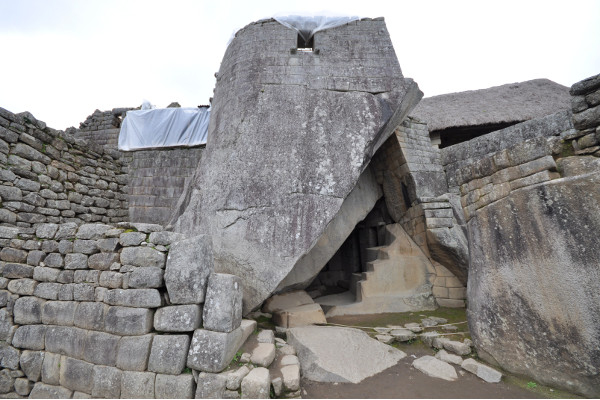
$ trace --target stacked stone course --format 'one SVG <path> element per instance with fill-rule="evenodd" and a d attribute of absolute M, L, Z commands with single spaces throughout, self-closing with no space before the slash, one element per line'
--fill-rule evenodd
<path fill-rule="evenodd" d="M 132 108 L 116 108 L 106 111 L 95 110 L 84 122 L 80 123 L 80 127 L 76 132 L 77 136 L 101 146 L 116 150 L 118 147 L 118 140 L 121 123 L 127 111 L 134 109 Z"/>
<path fill-rule="evenodd" d="M 204 235 L 187 239 L 180 234 L 163 230 L 162 226 L 154 224 L 121 223 L 114 225 L 96 223 L 79 225 L 73 223 L 55 224 L 36 224 L 34 232 L 27 228 L 0 226 L 0 394 L 12 393 L 33 398 L 83 398 L 87 397 L 122 398 L 192 398 L 204 395 L 205 384 L 216 379 L 225 380 L 230 372 L 221 373 L 233 359 L 236 352 L 256 328 L 256 322 L 242 319 L 242 282 L 237 276 L 213 273 L 210 238 Z M 229 394 L 239 397 L 240 383 Z M 206 380 L 196 389 L 199 376 Z"/>
<path fill-rule="evenodd" d="M 0 107 L 0 224 L 31 228 L 38 223 L 95 222 L 113 223 L 128 220 L 128 204 L 126 192 L 127 178 L 116 153 L 76 137 L 69 133 L 48 128 L 42 121 L 37 121 L 29 112 L 14 114 Z"/>
<path fill-rule="evenodd" d="M 586 155 L 590 154 L 600 158 L 600 74 L 599 74 L 572 85 L 570 92 L 573 97 L 571 102 L 573 115 L 573 125 L 577 131 L 564 140 L 570 140 L 576 155 Z"/>

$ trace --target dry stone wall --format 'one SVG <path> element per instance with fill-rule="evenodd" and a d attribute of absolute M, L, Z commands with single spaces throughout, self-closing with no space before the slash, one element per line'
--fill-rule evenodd
<path fill-rule="evenodd" d="M 0 376 L 0 394 L 14 393 L 33 398 L 81 398 L 86 397 L 117 398 L 192 398 L 210 397 L 218 393 L 240 397 L 240 390 L 253 390 L 251 383 L 244 389 L 244 371 L 219 373 L 229 366 L 237 351 L 255 329 L 256 322 L 242 319 L 242 282 L 237 276 L 212 273 L 211 239 L 204 235 L 183 240 L 182 234 L 164 231 L 160 225 L 127 223 L 114 225 L 65 223 L 61 224 L 37 224 L 34 234 L 23 228 L 0 226 Z M 267 393 L 271 382 L 267 379 Z"/>
<path fill-rule="evenodd" d="M 31 228 L 40 223 L 95 222 L 113 223 L 128 220 L 128 204 L 126 192 L 127 177 L 124 172 L 117 153 L 76 137 L 69 133 L 48 128 L 42 121 L 38 121 L 28 112 L 15 114 L 0 107 L 0 224 Z"/>
<path fill-rule="evenodd" d="M 409 117 L 395 132 L 382 147 L 372 161 L 376 175 L 377 182 L 382 185 L 388 210 L 395 221 L 399 222 L 405 230 L 431 260 L 435 269 L 428 272 L 428 279 L 433 286 L 433 294 L 438 305 L 445 307 L 465 307 L 466 285 L 443 265 L 432 257 L 427 237 L 427 231 L 435 229 L 449 229 L 457 225 L 451 205 L 446 194 L 447 188 L 440 160 L 440 149 L 432 146 L 427 126 Z"/>
<path fill-rule="evenodd" d="M 118 148 L 118 139 L 120 131 L 121 122 L 125 116 L 126 112 L 134 108 L 116 108 L 106 111 L 96 110 L 82 123 L 77 131 L 77 136 L 105 147 L 115 150 Z"/>

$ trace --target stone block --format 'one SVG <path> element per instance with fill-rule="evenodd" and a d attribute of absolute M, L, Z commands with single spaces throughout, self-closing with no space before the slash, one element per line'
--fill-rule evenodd
<path fill-rule="evenodd" d="M 44 357 L 42 365 L 41 376 L 42 382 L 51 385 L 60 385 L 60 379 L 61 355 L 48 352 L 44 353 Z"/>
<path fill-rule="evenodd" d="M 14 390 L 14 386 L 15 378 L 11 376 L 10 372 L 7 370 L 1 370 L 0 373 L 0 395 L 9 393 L 13 391 Z"/>
<path fill-rule="evenodd" d="M 27 260 L 28 252 L 24 250 L 16 249 L 8 247 L 4 247 L 0 252 L 0 260 L 5 262 L 14 263 L 25 263 Z"/>
<path fill-rule="evenodd" d="M 73 392 L 69 389 L 58 386 L 45 384 L 46 383 L 37 382 L 34 386 L 29 396 L 30 399 L 68 399 L 72 397 Z"/>
<path fill-rule="evenodd" d="M 35 382 L 39 381 L 41 378 L 42 365 L 43 363 L 45 353 L 41 351 L 34 351 L 26 350 L 21 353 L 20 360 L 20 365 L 21 369 L 24 373 L 28 380 Z"/>
<path fill-rule="evenodd" d="M 173 243 L 170 247 L 164 279 L 170 300 L 174 304 L 198 304 L 204 302 L 208 278 L 213 270 L 212 242 L 210 236 L 204 235 L 201 235 Z"/>
<path fill-rule="evenodd" d="M 149 356 L 154 334 L 147 334 L 149 335 L 124 337 L 120 340 L 117 353 L 117 367 L 123 370 L 138 371 L 143 371 L 147 368 Z"/>
<path fill-rule="evenodd" d="M 412 366 L 422 372 L 431 377 L 438 378 L 448 381 L 454 381 L 458 379 L 455 369 L 449 364 L 434 357 L 430 356 L 423 356 L 413 361 Z"/>
<path fill-rule="evenodd" d="M 195 330 L 190 347 L 187 362 L 187 366 L 193 369 L 202 371 L 215 373 L 220 372 L 227 367 L 246 338 L 243 332 L 243 328 L 241 327 L 227 333 L 221 332 L 217 332 L 201 329 Z"/>
<path fill-rule="evenodd" d="M 497 383 L 501 381 L 502 375 L 503 374 L 488 366 L 478 362 L 471 358 L 467 358 L 461 363 L 461 367 L 466 370 L 474 374 L 485 381 L 491 383 Z"/>
<path fill-rule="evenodd" d="M 94 286 L 86 283 L 76 283 L 71 285 L 73 289 L 73 299 L 76 301 L 80 301 L 89 302 L 94 301 L 95 297 L 94 296 Z"/>
<path fill-rule="evenodd" d="M 240 389 L 242 379 L 250 372 L 250 369 L 244 365 L 234 371 L 229 372 L 226 376 L 227 380 L 226 388 L 229 390 L 234 390 L 236 391 Z"/>
<path fill-rule="evenodd" d="M 56 282 L 58 277 L 61 272 L 62 271 L 58 269 L 39 266 L 34 267 L 33 279 L 39 282 Z"/>
<path fill-rule="evenodd" d="M 276 349 L 274 344 L 268 343 L 258 343 L 258 345 L 253 349 L 251 357 L 251 361 L 252 363 L 261 367 L 269 367 L 275 358 L 276 353 Z"/>
<path fill-rule="evenodd" d="M 275 340 L 275 336 L 273 331 L 268 329 L 264 329 L 266 330 L 262 330 L 258 333 L 257 340 L 260 343 L 267 343 L 274 344 Z"/>
<path fill-rule="evenodd" d="M 34 385 L 34 383 L 25 378 L 17 378 L 15 381 L 14 385 L 15 391 L 18 395 L 23 396 L 28 396 L 32 389 Z"/>
<path fill-rule="evenodd" d="M 91 269 L 106 271 L 109 270 L 111 265 L 115 262 L 119 261 L 119 253 L 97 253 L 89 256 L 88 261 L 88 267 Z"/>
<path fill-rule="evenodd" d="M 44 265 L 51 268 L 60 268 L 64 265 L 64 261 L 62 255 L 57 253 L 50 253 L 45 257 L 44 261 Z"/>
<path fill-rule="evenodd" d="M 242 398 L 259 399 L 266 399 L 270 398 L 270 391 L 271 381 L 268 369 L 260 367 L 252 369 L 249 374 L 244 377 L 241 383 Z"/>
<path fill-rule="evenodd" d="M 159 232 L 151 232 L 149 238 L 149 242 L 157 245 L 161 245 L 168 246 L 175 242 L 185 239 L 185 235 L 180 233 L 167 231 L 163 231 Z"/>
<path fill-rule="evenodd" d="M 107 366 L 99 366 L 97 365 L 93 367 L 93 383 L 91 395 L 95 398 L 106 398 L 113 399 L 120 398 L 121 384 L 122 371 L 116 368 Z"/>
<path fill-rule="evenodd" d="M 27 257 L 27 261 L 26 261 L 28 265 L 37 266 L 43 261 L 46 256 L 46 253 L 40 250 L 33 250 L 29 252 Z M 34 271 L 34 278 L 35 276 L 35 269 Z"/>
<path fill-rule="evenodd" d="M 296 391 L 300 389 L 300 366 L 297 364 L 293 365 L 288 365 L 284 366 L 280 369 L 282 377 L 283 382 L 283 386 L 286 391 Z"/>
<path fill-rule="evenodd" d="M 161 307 L 162 301 L 159 291 L 155 289 L 115 289 L 108 291 L 104 299 L 104 302 L 110 305 L 117 306 L 151 308 Z"/>
<path fill-rule="evenodd" d="M 240 326 L 242 315 L 242 290 L 241 281 L 236 275 L 213 273 L 209 277 L 205 300 L 203 315 L 203 320 L 204 328 L 209 330 L 223 332 L 230 332 Z"/>
<path fill-rule="evenodd" d="M 196 384 L 192 374 L 172 375 L 157 374 L 155 380 L 155 397 L 162 399 L 189 399 L 194 398 Z"/>
<path fill-rule="evenodd" d="M 64 355 L 75 358 L 82 359 L 87 331 L 79 328 L 73 327 L 49 326 L 46 333 L 46 350 L 55 353 Z"/>
<path fill-rule="evenodd" d="M 143 372 L 123 371 L 121 381 L 121 398 L 139 398 L 152 399 L 156 396 L 154 390 L 155 384 L 155 378 L 156 374 L 151 372 Z"/>
<path fill-rule="evenodd" d="M 93 371 L 94 365 L 90 363 L 69 357 L 63 356 L 60 362 L 60 385 L 71 390 L 78 391 L 90 394 L 92 393 L 93 383 Z"/>
<path fill-rule="evenodd" d="M 89 331 L 85 339 L 83 359 L 93 364 L 111 366 L 115 366 L 116 362 L 120 337 L 110 334 L 102 332 Z"/>
<path fill-rule="evenodd" d="M 72 326 L 74 321 L 75 311 L 77 307 L 77 303 L 69 301 L 48 301 L 43 305 L 41 322 L 46 325 L 51 325 Z"/>
<path fill-rule="evenodd" d="M 273 315 L 273 322 L 278 326 L 289 328 L 314 324 L 325 324 L 326 322 L 325 316 L 320 305 L 316 303 L 312 303 L 284 310 L 276 311 Z"/>
<path fill-rule="evenodd" d="M 203 372 L 198 375 L 197 383 L 197 387 L 195 395 L 195 398 L 199 399 L 202 398 L 207 398 L 218 399 L 223 398 L 226 386 L 227 380 L 225 376 L 221 374 L 216 374 Z"/>
<path fill-rule="evenodd" d="M 196 305 L 181 305 L 179 306 L 172 306 L 159 308 L 155 313 L 154 318 L 154 330 L 165 332 L 190 332 L 199 328 L 202 321 L 202 310 L 200 306 Z"/>
<path fill-rule="evenodd" d="M 105 239 L 101 239 L 97 241 L 98 245 L 99 248 L 101 252 L 110 253 L 115 252 L 119 243 L 119 239 L 117 238 L 107 238 Z"/>
<path fill-rule="evenodd" d="M 164 286 L 164 270 L 159 268 L 153 267 L 138 267 L 133 270 L 130 274 L 128 284 L 130 288 L 159 288 Z"/>
<path fill-rule="evenodd" d="M 137 308 L 114 306 L 110 307 L 106 315 L 105 322 L 105 331 L 111 333 L 124 336 L 144 335 L 152 330 L 153 320 L 153 311 L 145 308 Z"/>
<path fill-rule="evenodd" d="M 457 341 L 447 340 L 449 341 L 444 341 L 443 345 L 444 349 L 449 351 L 455 354 L 461 355 L 466 355 L 470 354 L 471 350 L 470 346 L 466 343 L 464 343 Z"/>
<path fill-rule="evenodd" d="M 99 284 L 105 288 L 114 289 L 122 287 L 123 279 L 123 274 L 113 271 L 102 271 L 99 278 Z"/>
<path fill-rule="evenodd" d="M 148 370 L 157 373 L 177 375 L 181 373 L 185 366 L 189 347 L 190 339 L 189 335 L 156 335 L 153 340 L 148 366 Z"/>
<path fill-rule="evenodd" d="M 20 351 L 17 349 L 4 342 L 0 342 L 0 367 L 9 369 L 14 370 L 19 370 Z"/>
<path fill-rule="evenodd" d="M 26 296 L 28 297 L 21 297 L 16 300 L 14 305 L 13 316 L 14 323 L 22 325 L 31 324 L 40 324 L 42 320 L 42 308 L 45 302 L 45 301 L 35 297 Z"/>
<path fill-rule="evenodd" d="M 141 267 L 148 267 L 165 268 L 165 261 L 166 257 L 164 253 L 148 247 L 127 247 L 122 250 L 120 256 L 120 262 L 124 265 L 131 265 Z"/>
<path fill-rule="evenodd" d="M 32 278 L 33 276 L 34 267 L 24 264 L 15 263 L 7 262 L 4 266 L 2 273 L 3 277 L 10 279 Z"/>
<path fill-rule="evenodd" d="M 436 358 L 448 363 L 459 365 L 463 362 L 463 358 L 458 355 L 449 353 L 444 350 L 441 350 L 437 352 L 435 356 Z"/>
<path fill-rule="evenodd" d="M 142 242 L 146 240 L 146 234 L 141 232 L 127 232 L 121 234 L 119 238 L 119 243 L 124 247 L 135 246 L 139 246 Z"/>
<path fill-rule="evenodd" d="M 464 308 L 465 306 L 465 301 L 463 300 L 451 299 L 443 299 L 439 298 L 435 300 L 440 307 L 453 308 Z"/>
<path fill-rule="evenodd" d="M 105 304 L 94 302 L 82 302 L 78 304 L 75 312 L 74 325 L 80 328 L 99 331 L 104 330 L 105 324 L 105 318 L 109 307 Z"/>
<path fill-rule="evenodd" d="M 58 293 L 62 285 L 58 283 L 46 282 L 42 282 L 37 285 L 34 291 L 34 296 L 44 299 L 49 300 L 58 300 Z"/>
<path fill-rule="evenodd" d="M 9 282 L 7 287 L 9 291 L 15 294 L 24 296 L 28 296 L 33 295 L 36 286 L 39 283 L 31 279 L 23 278 L 25 279 L 14 279 Z"/>
<path fill-rule="evenodd" d="M 95 224 L 85 224 L 81 225 L 77 231 L 76 236 L 77 239 L 102 239 L 105 233 L 113 228 L 113 226 L 94 223 Z"/>
<path fill-rule="evenodd" d="M 87 269 L 88 267 L 87 263 L 89 257 L 84 254 L 79 254 L 75 253 L 73 254 L 66 254 L 64 260 L 65 264 L 64 269 Z"/>
<path fill-rule="evenodd" d="M 25 326 L 21 326 L 17 328 L 12 339 L 12 345 L 21 349 L 36 350 L 44 350 L 45 344 L 46 326 L 42 325 L 27 325 Z"/>
<path fill-rule="evenodd" d="M 54 236 L 54 240 L 70 239 L 74 238 L 77 230 L 77 224 L 72 222 L 61 224 L 60 224 L 56 233 Z"/>
<path fill-rule="evenodd" d="M 99 248 L 96 240 L 78 240 L 73 241 L 73 253 L 79 253 L 87 255 L 91 255 L 99 252 Z"/>

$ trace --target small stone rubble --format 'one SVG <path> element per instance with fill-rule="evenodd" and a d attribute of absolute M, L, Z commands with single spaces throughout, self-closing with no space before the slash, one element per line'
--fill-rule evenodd
<path fill-rule="evenodd" d="M 185 239 L 154 224 L 128 223 L 108 224 L 44 223 L 31 227 L 0 227 L 0 395 L 37 398 L 82 398 L 91 397 L 123 398 L 144 397 L 151 398 L 254 397 L 271 395 L 271 376 L 275 379 L 273 390 L 288 397 L 299 396 L 300 368 L 293 348 L 271 330 L 264 330 L 255 336 L 257 322 L 242 319 L 242 283 L 237 276 L 213 272 L 210 237 L 201 236 Z M 238 351 L 248 338 L 254 346 L 246 359 L 246 366 L 239 365 Z M 179 246 L 183 241 L 195 246 Z"/>

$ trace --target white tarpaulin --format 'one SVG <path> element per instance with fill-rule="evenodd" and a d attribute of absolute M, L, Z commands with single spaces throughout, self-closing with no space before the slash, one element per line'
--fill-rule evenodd
<path fill-rule="evenodd" d="M 316 32 L 335 27 L 360 19 L 358 16 L 321 15 L 275 15 L 273 18 L 280 23 L 288 28 L 295 29 L 302 37 L 307 43 Z"/>
<path fill-rule="evenodd" d="M 210 108 L 165 108 L 161 109 L 138 110 L 128 111 L 121 127 L 118 146 L 119 150 L 126 151 L 140 149 L 182 146 L 194 146 L 206 143 L 210 112 Z"/>

